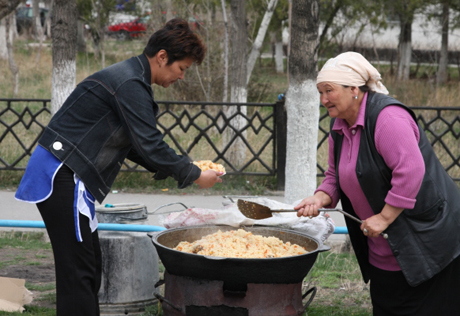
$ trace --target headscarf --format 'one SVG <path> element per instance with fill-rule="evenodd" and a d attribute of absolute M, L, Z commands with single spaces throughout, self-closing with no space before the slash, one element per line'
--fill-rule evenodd
<path fill-rule="evenodd" d="M 381 83 L 382 78 L 377 69 L 370 64 L 369 61 L 360 54 L 355 52 L 346 52 L 341 54 L 340 54 L 334 58 L 329 59 L 324 65 L 318 74 L 317 79 L 317 84 L 323 82 L 329 82 L 342 85 L 359 87 L 365 85 L 369 87 L 371 91 L 385 94 L 389 93 L 385 86 Z"/>

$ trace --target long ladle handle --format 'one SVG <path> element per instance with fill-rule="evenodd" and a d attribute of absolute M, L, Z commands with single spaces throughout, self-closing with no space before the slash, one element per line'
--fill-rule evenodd
<path fill-rule="evenodd" d="M 317 210 L 320 212 L 327 212 L 336 211 L 341 213 L 345 216 L 361 224 L 362 224 L 362 220 L 342 210 L 343 209 L 335 208 L 328 209 L 326 208 L 321 208 Z M 297 212 L 297 210 L 289 209 L 278 209 L 280 210 L 271 209 L 272 212 Z M 382 233 L 379 234 L 382 235 L 384 239 L 388 239 L 388 234 L 382 232 Z"/>
<path fill-rule="evenodd" d="M 355 217 L 350 214 L 346 212 L 341 209 L 337 208 L 331 209 L 326 209 L 322 208 L 317 211 L 326 211 L 324 212 L 331 211 L 337 211 L 359 223 L 362 224 L 362 220 L 358 219 L 360 218 Z M 388 234 L 381 232 L 383 233 L 380 233 L 384 239 L 388 239 Z"/>
<path fill-rule="evenodd" d="M 361 220 L 342 210 L 338 208 L 333 208 L 329 209 L 325 208 L 321 208 L 317 210 L 319 211 L 318 212 L 337 211 L 350 218 L 354 220 L 359 223 L 363 223 L 362 222 Z M 271 212 L 297 212 L 297 210 L 291 209 L 270 209 Z"/>

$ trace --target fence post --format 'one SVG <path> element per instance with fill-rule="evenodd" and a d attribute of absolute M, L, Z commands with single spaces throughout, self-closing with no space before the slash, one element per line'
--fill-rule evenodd
<path fill-rule="evenodd" d="M 287 128 L 287 115 L 285 107 L 285 99 L 283 96 L 275 105 L 275 111 L 276 133 L 275 137 L 276 143 L 277 181 L 277 190 L 283 191 L 285 187 L 285 178 L 286 156 Z"/>

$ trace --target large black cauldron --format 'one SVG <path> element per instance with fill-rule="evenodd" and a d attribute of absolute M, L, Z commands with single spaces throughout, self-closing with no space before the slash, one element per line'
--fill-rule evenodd
<path fill-rule="evenodd" d="M 234 226 L 192 226 L 188 227 L 171 229 L 158 233 L 151 238 L 165 268 L 170 274 L 209 280 L 218 280 L 230 283 L 244 284 L 253 283 L 282 284 L 300 283 L 308 273 L 313 265 L 319 252 L 327 251 L 331 248 L 324 245 L 318 240 L 310 236 L 296 231 L 264 226 L 252 227 L 243 227 L 243 229 L 257 235 L 277 237 L 284 242 L 289 242 L 297 244 L 305 248 L 309 253 L 295 256 L 279 258 L 250 259 L 244 258 L 225 258 L 186 253 L 172 249 L 181 241 L 193 242 L 207 235 L 220 231 L 236 230 Z"/>

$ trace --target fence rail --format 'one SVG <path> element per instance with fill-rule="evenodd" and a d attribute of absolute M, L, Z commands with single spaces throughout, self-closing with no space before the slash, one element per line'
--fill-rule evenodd
<path fill-rule="evenodd" d="M 158 101 L 160 112 L 157 118 L 158 126 L 165 136 L 165 140 L 172 148 L 194 160 L 208 159 L 225 164 L 227 174 L 277 176 L 278 189 L 284 189 L 286 149 L 286 114 L 283 101 L 272 103 L 240 103 L 184 102 Z M 24 170 L 30 156 L 51 116 L 49 99 L 0 99 L 0 170 Z M 437 155 L 448 173 L 455 181 L 460 182 L 460 147 L 458 143 L 460 135 L 460 107 L 418 107 L 411 107 L 416 114 L 418 122 L 425 131 Z M 321 107 L 321 113 L 319 121 L 318 139 L 317 178 L 323 177 L 327 167 L 329 125 L 330 119 L 325 109 Z M 129 161 L 125 161 L 122 171 L 145 172 L 143 168 Z"/>

